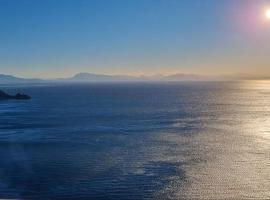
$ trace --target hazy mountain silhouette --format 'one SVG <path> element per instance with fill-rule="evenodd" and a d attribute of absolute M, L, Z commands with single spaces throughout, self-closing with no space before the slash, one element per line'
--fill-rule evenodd
<path fill-rule="evenodd" d="M 70 81 L 131 81 L 138 80 L 138 77 L 127 76 L 123 75 L 105 75 L 101 74 L 87 73 L 79 73 L 70 78 L 63 79 L 61 80 Z"/>
<path fill-rule="evenodd" d="M 163 77 L 163 80 L 173 81 L 188 80 L 206 80 L 210 78 L 210 77 L 194 74 L 191 74 L 177 73 L 179 74 L 175 74 L 166 76 Z"/>
<path fill-rule="evenodd" d="M 172 81 L 191 80 L 200 80 L 205 79 L 208 77 L 192 74 L 177 74 L 166 76 L 158 74 L 156 75 L 146 76 L 148 75 L 142 76 L 137 76 L 117 75 L 105 75 L 101 74 L 85 73 L 80 73 L 70 78 L 64 79 L 61 80 L 72 81 Z"/>
<path fill-rule="evenodd" d="M 86 73 L 79 73 L 69 78 L 65 78 L 47 79 L 49 80 L 44 79 L 32 78 L 34 79 L 20 78 L 15 76 L 9 75 L 0 74 L 0 83 L 36 83 L 57 82 L 100 82 L 121 81 L 174 81 L 201 80 L 205 80 L 209 79 L 209 77 L 193 74 L 186 74 L 182 73 L 170 75 L 167 76 L 158 74 L 156 75 L 146 76 L 148 75 L 140 76 L 116 75 L 106 75 L 102 74 Z"/>
<path fill-rule="evenodd" d="M 45 81 L 41 79 L 35 79 L 37 78 L 31 79 L 21 78 L 14 76 L 10 75 L 0 74 L 0 83 L 32 83 L 41 82 Z"/>

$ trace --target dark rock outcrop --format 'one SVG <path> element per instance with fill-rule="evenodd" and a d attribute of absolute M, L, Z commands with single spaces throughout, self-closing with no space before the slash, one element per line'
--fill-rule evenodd
<path fill-rule="evenodd" d="M 10 95 L 0 90 L 0 100 L 7 100 L 11 99 L 22 100 L 27 100 L 31 99 L 31 97 L 27 95 L 18 93 L 14 96 L 12 95 Z"/>

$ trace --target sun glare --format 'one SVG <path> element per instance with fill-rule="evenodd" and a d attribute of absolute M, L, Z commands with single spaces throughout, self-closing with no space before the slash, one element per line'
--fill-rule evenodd
<path fill-rule="evenodd" d="M 266 17 L 266 18 L 270 20 L 270 9 L 269 9 L 267 10 L 266 11 L 265 15 Z"/>

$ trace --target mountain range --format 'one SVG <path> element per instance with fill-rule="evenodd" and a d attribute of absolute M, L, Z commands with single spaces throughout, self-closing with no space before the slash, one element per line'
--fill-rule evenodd
<path fill-rule="evenodd" d="M 209 79 L 209 77 L 193 74 L 182 74 L 182 73 L 170 75 L 165 76 L 165 75 L 140 76 L 116 75 L 106 75 L 102 74 L 86 73 L 79 73 L 71 77 L 65 78 L 48 79 L 28 78 L 22 78 L 10 75 L 0 74 L 0 83 L 34 83 L 55 82 L 96 82 L 127 81 L 178 81 L 205 80 Z"/>
<path fill-rule="evenodd" d="M 14 76 L 10 75 L 0 74 L 0 83 L 30 83 L 41 82 L 45 81 L 45 80 L 34 78 L 28 78 L 30 79 L 25 78 L 21 78 Z"/>

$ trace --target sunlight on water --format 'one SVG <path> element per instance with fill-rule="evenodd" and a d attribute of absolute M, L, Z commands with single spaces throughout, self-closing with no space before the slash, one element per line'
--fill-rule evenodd
<path fill-rule="evenodd" d="M 177 133 L 164 133 L 159 135 L 159 139 L 161 143 L 168 142 L 170 147 L 154 151 L 163 153 L 154 156 L 154 161 L 173 163 L 178 167 L 179 172 L 182 171 L 184 179 L 175 174 L 169 178 L 169 184 L 164 188 L 163 192 L 158 191 L 157 196 L 166 194 L 166 199 L 265 199 L 269 199 L 270 195 L 270 114 L 270 82 L 249 82 L 236 84 L 230 93 L 222 94 L 219 98 L 211 99 L 207 99 L 199 104 L 202 106 L 208 105 L 208 114 L 215 113 L 212 119 L 200 114 L 205 109 L 199 109 L 197 115 L 199 123 L 196 128 L 198 128 L 195 135 L 186 134 L 180 135 Z M 183 128 L 192 122 L 179 119 L 171 126 Z"/>

